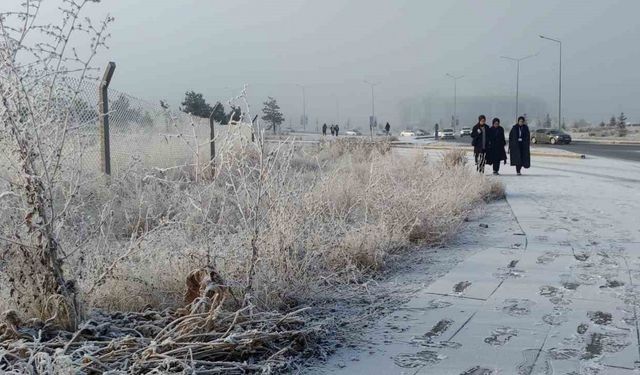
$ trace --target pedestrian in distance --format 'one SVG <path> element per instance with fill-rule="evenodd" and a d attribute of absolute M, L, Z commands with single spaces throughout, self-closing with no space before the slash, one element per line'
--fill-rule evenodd
<path fill-rule="evenodd" d="M 484 169 L 486 161 L 486 154 L 488 143 L 488 138 L 487 134 L 489 129 L 488 125 L 486 125 L 486 118 L 483 114 L 478 117 L 478 123 L 473 127 L 471 136 L 472 138 L 472 145 L 474 148 L 474 156 L 476 167 L 478 172 L 484 173 Z"/>
<path fill-rule="evenodd" d="M 327 125 L 325 122 L 322 127 L 322 132 L 323 136 L 326 136 L 327 130 Z"/>
<path fill-rule="evenodd" d="M 505 150 L 506 142 L 504 130 L 500 125 L 500 119 L 495 117 L 492 121 L 492 125 L 488 130 L 488 146 L 486 154 L 486 163 L 493 166 L 493 175 L 499 175 L 500 163 L 504 162 L 506 165 L 507 157 Z"/>
<path fill-rule="evenodd" d="M 335 134 L 335 126 L 332 124 L 330 127 L 330 131 L 332 136 L 336 135 Z"/>
<path fill-rule="evenodd" d="M 335 126 L 335 136 L 337 137 L 339 133 L 339 126 L 337 123 Z"/>
<path fill-rule="evenodd" d="M 522 115 L 518 120 L 517 124 L 512 127 L 509 137 L 509 142 L 510 164 L 516 167 L 517 175 L 521 175 L 521 171 L 523 167 L 526 169 L 530 168 L 530 132 L 525 119 Z"/>
<path fill-rule="evenodd" d="M 385 126 L 385 132 L 387 136 L 390 134 L 390 124 L 387 122 Z"/>

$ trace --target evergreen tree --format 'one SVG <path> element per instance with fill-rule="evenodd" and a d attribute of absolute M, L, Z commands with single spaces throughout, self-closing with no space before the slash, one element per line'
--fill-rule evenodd
<path fill-rule="evenodd" d="M 128 97 L 123 94 L 119 94 L 113 102 L 109 104 L 111 109 L 114 114 L 114 122 L 122 122 L 124 123 L 129 122 L 138 123 L 142 117 L 142 112 L 141 108 L 137 108 L 132 106 L 130 101 Z"/>
<path fill-rule="evenodd" d="M 262 120 L 263 120 L 271 125 L 269 127 L 273 129 L 274 135 L 277 131 L 277 127 L 285 121 L 284 117 L 280 110 L 280 108 L 275 98 L 269 96 L 267 101 L 262 104 L 264 104 Z"/>
<path fill-rule="evenodd" d="M 611 127 L 616 127 L 617 123 L 616 117 L 614 116 L 613 115 L 610 119 L 608 126 Z"/>
<path fill-rule="evenodd" d="M 213 109 L 205 100 L 201 93 L 196 93 L 193 91 L 187 91 L 185 94 L 185 98 L 182 103 L 182 111 L 198 117 L 208 118 L 213 110 Z"/>
<path fill-rule="evenodd" d="M 240 107 L 232 105 L 230 111 L 230 112 L 227 117 L 228 117 L 228 121 L 234 121 L 236 122 L 241 120 L 242 116 L 242 112 Z"/>
<path fill-rule="evenodd" d="M 224 125 L 228 124 L 228 120 L 227 115 L 225 112 L 224 106 L 221 102 L 217 102 L 213 107 L 213 117 L 214 121 L 219 123 L 220 124 Z"/>
<path fill-rule="evenodd" d="M 601 121 L 599 125 L 600 127 L 604 128 L 606 125 L 604 121 Z"/>
<path fill-rule="evenodd" d="M 621 112 L 621 113 L 617 120 L 617 124 L 618 128 L 622 129 L 626 127 L 626 122 L 627 118 L 624 113 L 625 112 Z"/>

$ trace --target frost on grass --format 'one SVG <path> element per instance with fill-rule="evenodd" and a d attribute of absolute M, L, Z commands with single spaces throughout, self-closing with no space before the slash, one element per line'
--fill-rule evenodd
<path fill-rule="evenodd" d="M 466 215 L 485 200 L 491 183 L 463 167 L 448 169 L 419 160 L 401 161 L 388 154 L 386 145 L 344 141 L 307 148 L 288 143 L 268 146 L 263 155 L 254 145 L 232 150 L 217 163 L 215 174 L 195 182 L 189 174 L 152 171 L 133 165 L 128 175 L 114 178 L 109 186 L 95 185 L 88 189 L 84 208 L 71 220 L 85 230 L 84 244 L 66 260 L 66 271 L 77 280 L 79 299 L 83 304 L 86 318 L 77 331 L 64 330 L 38 319 L 0 328 L 5 364 L 20 366 L 37 354 L 53 364 L 59 356 L 88 372 L 115 369 L 140 372 L 203 369 L 250 371 L 285 368 L 302 356 L 323 352 L 316 344 L 326 328 L 307 322 L 313 311 L 304 310 L 319 292 L 339 291 L 350 283 L 362 281 L 385 265 L 389 254 L 407 251 L 417 244 L 436 245 L 446 242 L 457 230 Z M 61 230 L 61 241 L 79 242 L 75 227 Z M 108 231 L 101 233 L 95 223 L 104 223 L 103 212 L 108 211 Z M 36 344 L 38 328 L 46 332 L 47 345 Z M 260 157 L 270 157 L 269 167 L 260 167 Z"/>
<path fill-rule="evenodd" d="M 61 0 L 63 18 L 59 25 L 38 25 L 38 1 L 25 3 L 20 11 L 0 15 L 0 72 L 2 79 L 0 86 L 0 245 L 0 300 L 5 311 L 0 320 L 0 370 L 5 373 L 178 373 L 200 371 L 235 373 L 289 370 L 303 357 L 323 353 L 319 344 L 325 328 L 314 323 L 313 301 L 321 293 L 340 293 L 384 267 L 389 255 L 422 246 L 446 243 L 476 206 L 495 196 L 503 188 L 458 164 L 427 163 L 423 160 L 398 160 L 389 153 L 390 143 L 342 140 L 304 147 L 289 141 L 266 142 L 260 123 L 253 124 L 255 142 L 218 143 L 215 160 L 202 162 L 200 157 L 175 168 L 154 168 L 136 159 L 108 178 L 76 161 L 88 150 L 81 130 L 96 123 L 78 123 L 78 97 L 93 71 L 90 62 L 107 41 L 110 18 L 96 26 L 82 16 L 91 1 Z M 252 118 L 244 91 L 237 99 L 247 120 Z M 37 32 L 43 32 L 50 42 L 29 45 Z M 163 148 L 147 149 L 148 158 L 162 159 Z M 91 35 L 89 46 L 74 38 L 74 33 Z M 186 118 L 167 116 L 171 122 Z"/>

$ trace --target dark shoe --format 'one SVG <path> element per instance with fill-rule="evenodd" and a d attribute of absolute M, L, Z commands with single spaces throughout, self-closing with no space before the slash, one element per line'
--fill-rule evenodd
<path fill-rule="evenodd" d="M 520 176 L 522 175 L 521 172 L 517 172 L 517 175 Z"/>
<path fill-rule="evenodd" d="M 499 172 L 495 171 L 492 173 L 495 175 L 499 175 Z"/>

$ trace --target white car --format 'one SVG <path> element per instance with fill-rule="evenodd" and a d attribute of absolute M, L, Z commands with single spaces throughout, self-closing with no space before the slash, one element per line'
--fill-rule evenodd
<path fill-rule="evenodd" d="M 358 136 L 363 134 L 359 131 L 354 129 L 355 130 L 349 130 L 345 132 L 345 135 L 354 136 Z"/>
<path fill-rule="evenodd" d="M 455 134 L 453 129 L 443 129 L 443 130 L 439 132 L 439 137 L 442 139 L 451 139 L 455 138 Z"/>
<path fill-rule="evenodd" d="M 418 136 L 426 136 L 427 134 L 426 132 L 420 129 L 419 129 L 415 131 L 415 135 Z"/>
<path fill-rule="evenodd" d="M 405 130 L 400 133 L 400 136 L 405 137 L 411 137 L 416 136 L 416 133 L 413 131 L 409 130 Z"/>
<path fill-rule="evenodd" d="M 466 136 L 470 136 L 471 134 L 472 129 L 470 128 L 462 128 L 460 131 L 460 135 L 461 137 Z"/>

